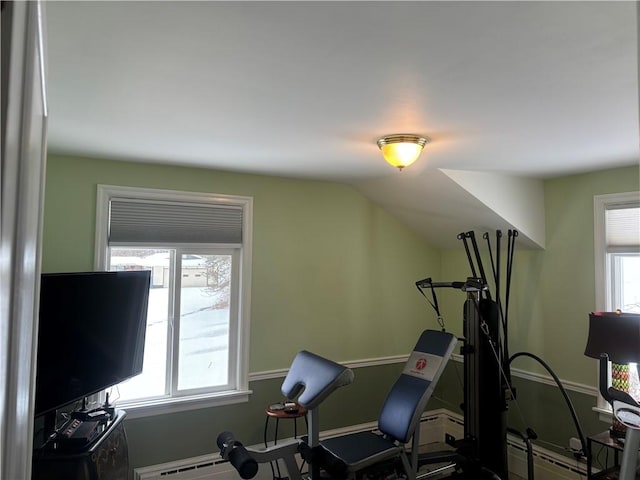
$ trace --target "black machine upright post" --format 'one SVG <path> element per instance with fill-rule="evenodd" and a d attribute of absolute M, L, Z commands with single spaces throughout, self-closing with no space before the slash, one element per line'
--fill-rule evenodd
<path fill-rule="evenodd" d="M 464 437 L 470 450 L 468 454 L 475 459 L 479 459 L 479 454 L 480 412 L 478 407 L 479 383 L 481 376 L 480 368 L 482 364 L 477 361 L 477 346 L 480 342 L 481 331 L 476 306 L 479 302 L 481 293 L 479 290 L 467 290 L 467 298 L 464 304 L 463 321 L 463 328 L 465 344 L 462 350 L 464 357 Z"/>
<path fill-rule="evenodd" d="M 497 347 L 499 343 L 499 315 L 496 301 L 481 298 L 486 286 L 480 279 L 468 279 L 464 289 L 468 295 L 464 305 L 464 334 L 466 342 L 463 349 L 464 359 L 464 424 L 466 453 L 479 468 L 490 470 L 503 480 L 508 479 L 506 437 L 506 403 L 501 373 L 501 366 L 497 356 Z"/>
<path fill-rule="evenodd" d="M 500 328 L 502 324 L 498 304 L 488 296 L 488 287 L 484 278 L 470 277 L 464 282 L 433 282 L 430 277 L 416 282 L 419 291 L 426 297 L 422 289 L 427 288 L 432 290 L 433 302 L 428 299 L 440 319 L 440 313 L 434 290 L 441 287 L 459 289 L 466 293 L 463 316 L 463 326 L 464 342 L 462 349 L 464 360 L 464 439 L 455 441 L 458 452 L 465 461 L 463 467 L 465 477 L 470 479 L 495 478 L 487 470 L 504 480 L 508 479 L 506 433 L 506 414 L 507 408 L 505 392 L 507 388 L 501 360 Z"/>

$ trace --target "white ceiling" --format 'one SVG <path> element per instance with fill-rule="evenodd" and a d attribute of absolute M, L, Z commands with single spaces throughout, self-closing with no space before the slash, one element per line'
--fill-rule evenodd
<path fill-rule="evenodd" d="M 439 246 L 456 246 L 455 234 L 470 229 L 518 228 L 518 221 L 507 220 L 438 169 L 463 170 L 537 179 L 639 163 L 638 14 L 636 2 L 212 2 L 75 2 L 47 2 L 49 145 L 50 152 L 206 167 L 243 172 L 346 182 L 361 191 Z M 419 133 L 432 138 L 417 164 L 399 173 L 383 161 L 375 142 L 381 136 L 394 133 Z"/>

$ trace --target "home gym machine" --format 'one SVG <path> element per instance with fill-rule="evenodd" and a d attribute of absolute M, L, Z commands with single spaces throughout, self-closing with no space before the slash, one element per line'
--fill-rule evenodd
<path fill-rule="evenodd" d="M 510 356 L 508 348 L 508 323 L 510 288 L 517 230 L 508 230 L 507 247 L 505 301 L 501 301 L 501 246 L 502 232 L 497 229 L 495 258 L 492 251 L 491 241 L 487 232 L 482 235 L 487 244 L 495 288 L 495 298 L 492 298 L 475 235 L 473 231 L 461 233 L 458 237 L 463 243 L 472 275 L 464 282 L 436 283 L 429 278 L 415 282 L 419 291 L 429 302 L 436 312 L 439 325 L 446 331 L 437 301 L 436 288 L 454 288 L 464 291 L 467 296 L 464 306 L 464 334 L 462 352 L 464 363 L 464 402 L 462 406 L 464 417 L 464 438 L 458 440 L 447 437 L 447 442 L 455 447 L 459 456 L 455 458 L 466 478 L 508 478 L 507 453 L 507 432 L 519 437 L 527 447 L 527 480 L 534 480 L 532 441 L 538 438 L 534 430 L 528 426 L 524 432 L 506 426 L 508 402 L 513 400 L 524 424 L 524 418 L 518 406 L 515 390 L 511 382 L 510 365 L 518 357 L 528 357 L 539 363 L 554 380 L 569 410 L 581 444 L 583 456 L 588 454 L 585 437 L 573 405 L 558 377 L 542 359 L 532 353 L 520 352 Z M 428 455 L 420 459 L 422 464 L 432 463 Z M 432 300 L 423 292 L 430 288 Z"/>
<path fill-rule="evenodd" d="M 464 392 L 462 408 L 464 416 L 464 436 L 460 440 L 447 435 L 444 441 L 455 447 L 454 451 L 438 452 L 416 455 L 418 445 L 415 427 L 406 430 L 406 435 L 390 434 L 380 427 L 379 450 L 372 448 L 369 456 L 355 455 L 365 444 L 360 436 L 347 439 L 338 438 L 319 441 L 317 406 L 336 388 L 350 383 L 353 375 L 350 369 L 304 351 L 296 357 L 281 389 L 286 398 L 293 398 L 300 393 L 300 384 L 306 387 L 297 401 L 309 411 L 308 437 L 303 440 L 294 440 L 261 450 L 243 447 L 229 431 L 220 434 L 217 441 L 222 457 L 232 463 L 244 479 L 252 478 L 257 472 L 259 463 L 284 459 L 291 480 L 302 480 L 294 456 L 299 453 L 310 464 L 310 479 L 320 480 L 321 452 L 334 454 L 333 439 L 345 448 L 336 456 L 346 467 L 345 476 L 330 465 L 322 465 L 324 472 L 338 471 L 336 478 L 358 478 L 359 467 L 379 469 L 380 475 L 375 474 L 369 478 L 402 478 L 413 480 L 440 476 L 454 468 L 451 478 L 508 480 L 507 453 L 507 431 L 520 437 L 527 446 L 528 479 L 533 480 L 533 458 L 531 441 L 538 437 L 529 427 L 524 434 L 506 426 L 507 401 L 516 400 L 510 374 L 510 365 L 513 360 L 524 355 L 532 357 L 544 366 L 555 380 L 571 410 L 585 452 L 585 442 L 574 409 L 559 380 L 546 364 L 534 355 L 522 351 L 510 357 L 508 351 L 508 309 L 515 240 L 519 232 L 508 230 L 506 271 L 507 275 L 505 301 L 501 301 L 500 288 L 501 232 L 497 231 L 495 263 L 488 234 L 482 235 L 488 244 L 495 289 L 495 299 L 491 294 L 474 233 L 468 231 L 457 236 L 463 243 L 472 273 L 465 281 L 435 282 L 429 277 L 414 284 L 435 310 L 441 331 L 427 330 L 422 334 L 450 336 L 456 341 L 446 330 L 435 291 L 444 288 L 459 290 L 466 295 L 463 308 L 463 333 L 461 353 L 464 360 Z M 410 418 L 420 418 L 433 387 L 429 387 L 426 396 L 423 391 Z M 398 399 L 404 404 L 407 392 L 401 380 Z M 395 407 L 388 399 L 382 411 L 394 411 Z M 419 471 L 420 466 L 439 464 L 430 471 Z M 404 446 L 413 435 L 411 451 L 405 451 Z M 396 385 L 388 398 L 396 399 Z M 373 439 L 372 432 L 361 432 L 369 437 L 366 442 Z M 391 418 L 407 407 L 401 405 Z M 394 421 L 384 423 L 392 426 L 403 422 Z M 423 343 L 420 339 L 414 351 L 424 351 L 417 348 Z M 428 289 L 432 299 L 425 293 Z"/>
<path fill-rule="evenodd" d="M 453 334 L 434 330 L 425 330 L 421 334 L 399 377 L 393 385 L 385 400 L 375 429 L 337 435 L 320 441 L 317 428 L 318 408 L 321 402 L 337 388 L 350 382 L 353 377 L 352 371 L 331 361 L 305 351 L 299 353 L 295 358 L 284 381 L 281 389 L 286 398 L 293 400 L 299 394 L 297 403 L 307 409 L 309 417 L 308 436 L 262 449 L 243 447 L 229 431 L 220 434 L 217 441 L 222 457 L 229 460 L 245 480 L 251 478 L 257 473 L 258 463 L 284 460 L 290 480 L 302 480 L 295 458 L 298 453 L 310 466 L 309 479 L 314 480 L 326 479 L 326 474 L 335 479 L 361 479 L 365 475 L 374 474 L 373 478 L 390 478 L 387 472 L 395 472 L 393 478 L 417 479 L 416 463 L 420 418 L 443 371 L 457 344 L 457 339 Z M 413 447 L 409 452 L 405 446 L 413 439 Z"/>
<path fill-rule="evenodd" d="M 506 440 L 506 405 L 504 381 L 500 369 L 496 364 L 496 355 L 499 351 L 499 336 L 497 326 L 498 317 L 495 303 L 483 297 L 488 293 L 488 286 L 479 278 L 470 277 L 464 282 L 433 282 L 429 277 L 416 283 L 419 289 L 455 288 L 465 293 L 463 325 L 464 336 L 461 350 L 464 360 L 464 398 L 462 407 L 464 414 L 464 439 L 455 439 L 447 434 L 446 442 L 455 447 L 459 458 L 463 459 L 460 466 L 469 478 L 493 478 L 498 477 L 503 480 L 507 479 Z M 430 455 L 425 455 L 419 459 L 419 464 L 430 464 Z"/>
<path fill-rule="evenodd" d="M 444 331 L 444 322 L 437 299 L 436 289 L 451 288 L 459 290 L 466 294 L 463 310 L 463 344 L 461 351 L 464 362 L 464 392 L 462 409 L 464 417 L 464 438 L 456 439 L 447 435 L 446 442 L 456 448 L 458 461 L 465 477 L 470 478 L 498 478 L 504 480 L 508 479 L 507 456 L 507 395 L 511 391 L 507 346 L 506 309 L 508 303 L 514 243 L 518 232 L 509 230 L 507 250 L 507 283 L 506 306 L 502 308 L 499 295 L 500 247 L 501 232 L 497 232 L 496 264 L 491 253 L 488 234 L 483 235 L 489 244 L 489 250 L 496 288 L 496 299 L 492 299 L 474 232 L 461 233 L 458 237 L 463 243 L 472 274 L 466 281 L 448 282 L 435 282 L 429 277 L 415 283 L 419 291 L 429 302 L 436 312 L 438 322 Z M 420 457 L 419 464 L 431 464 L 433 454 Z M 431 290 L 431 299 L 425 294 L 425 290 Z"/>

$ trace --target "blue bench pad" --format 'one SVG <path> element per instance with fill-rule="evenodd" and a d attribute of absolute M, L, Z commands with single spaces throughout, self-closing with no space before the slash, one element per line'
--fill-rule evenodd
<path fill-rule="evenodd" d="M 320 443 L 323 448 L 345 464 L 350 471 L 356 471 L 368 465 L 371 465 L 390 457 L 396 456 L 401 449 L 392 441 L 372 432 L 359 432 L 333 438 L 322 440 Z"/>

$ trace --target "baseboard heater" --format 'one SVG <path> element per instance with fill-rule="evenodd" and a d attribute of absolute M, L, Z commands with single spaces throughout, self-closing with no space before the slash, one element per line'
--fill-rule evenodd
<path fill-rule="evenodd" d="M 134 469 L 134 480 L 196 480 L 215 479 L 236 480 L 240 478 L 235 469 L 216 452 L 211 454 Z M 534 444 L 533 451 L 535 480 L 583 480 L 586 476 L 586 465 L 538 446 Z M 443 442 L 445 432 L 457 438 L 463 437 L 464 427 L 462 417 L 444 408 L 427 412 L 422 416 L 421 431 L 421 445 Z M 527 475 L 527 460 L 526 449 L 522 441 L 516 437 L 509 436 L 507 441 L 508 449 L 508 461 L 510 473 L 526 479 Z M 322 438 L 375 428 L 375 423 L 357 425 L 321 433 Z M 256 480 L 269 480 L 273 477 L 269 463 L 260 466 Z"/>
<path fill-rule="evenodd" d="M 584 480 L 587 475 L 586 464 L 546 449 L 537 445 L 533 445 L 533 457 L 535 480 Z M 445 433 L 449 433 L 456 438 L 462 438 L 464 434 L 464 425 L 462 417 L 446 409 L 441 409 L 433 411 L 426 412 L 422 419 L 421 438 L 421 444 L 442 442 Z M 522 440 L 516 436 L 508 435 L 507 440 L 507 449 L 509 473 L 525 479 L 527 478 L 527 455 L 526 448 Z"/>
<path fill-rule="evenodd" d="M 234 468 L 227 462 L 222 459 L 219 453 L 215 453 L 151 466 L 134 469 L 134 480 L 198 480 L 211 479 L 224 475 L 231 479 L 236 472 Z"/>

